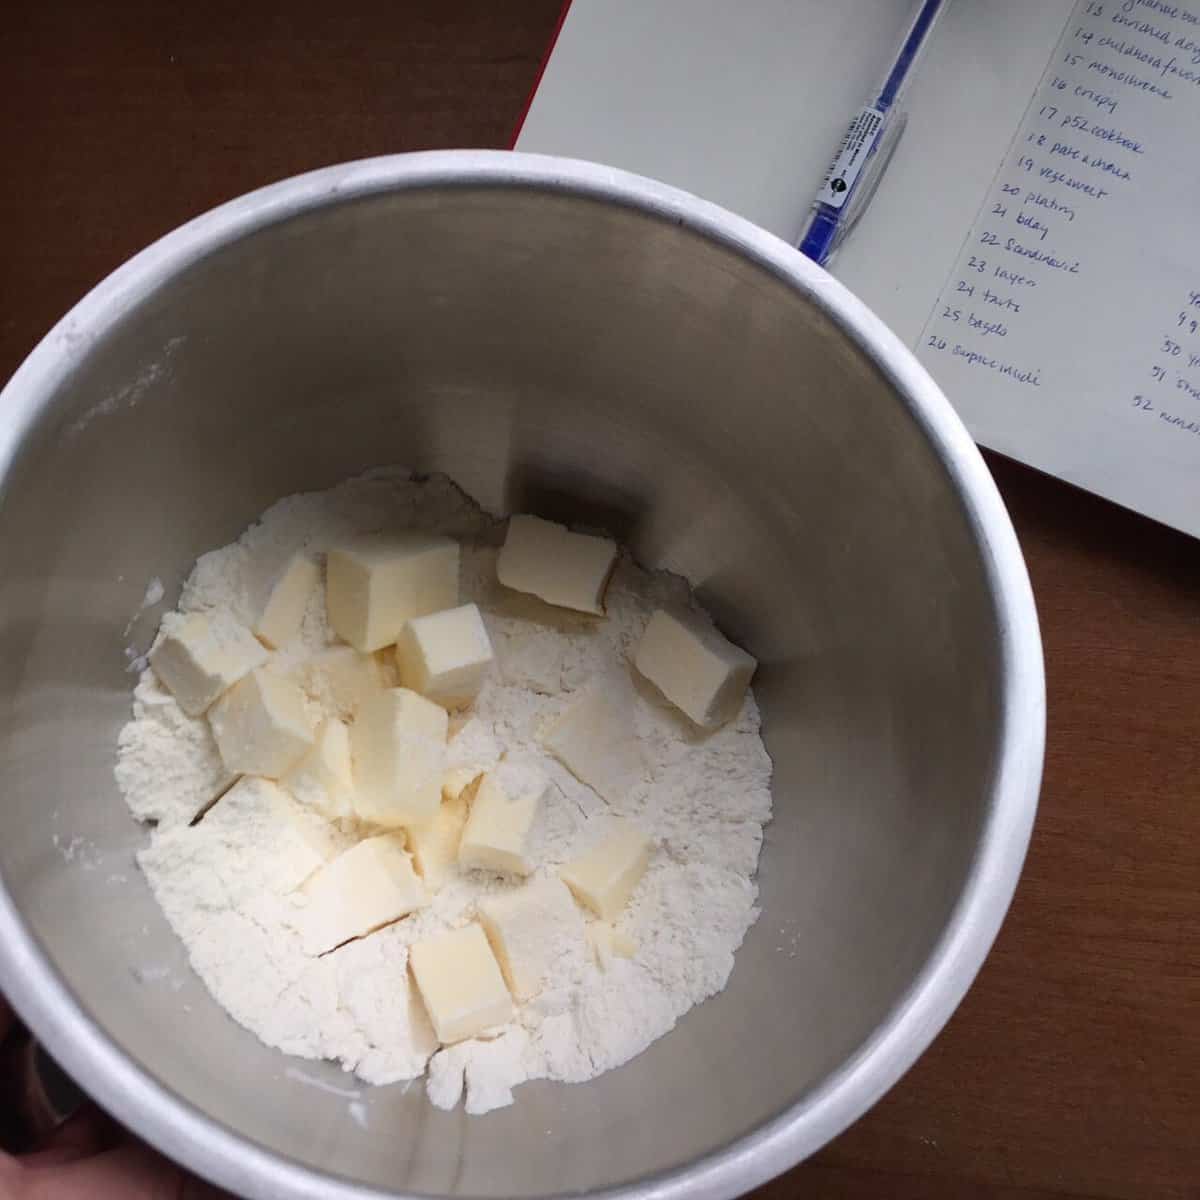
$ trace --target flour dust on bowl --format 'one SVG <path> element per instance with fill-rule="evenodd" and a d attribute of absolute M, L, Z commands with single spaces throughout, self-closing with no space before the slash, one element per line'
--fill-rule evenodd
<path fill-rule="evenodd" d="M 597 166 L 520 155 L 458 152 L 374 160 L 300 177 L 236 201 L 167 236 L 100 285 L 33 351 L 0 401 L 1 709 L 0 985 L 61 1063 L 118 1118 L 194 1169 L 245 1196 L 732 1196 L 785 1169 L 844 1129 L 904 1072 L 953 1011 L 987 952 L 1016 884 L 1035 809 L 1045 720 L 1040 647 L 1028 581 L 1010 524 L 980 458 L 945 400 L 904 348 L 836 282 L 769 235 L 695 198 Z M 421 1087 L 368 1087 L 329 1063 L 284 1057 L 227 1017 L 194 974 L 132 857 L 145 840 L 113 780 L 114 751 L 141 656 L 199 554 L 228 543 L 279 497 L 321 489 L 392 463 L 422 477 L 445 473 L 490 513 L 530 513 L 614 536 L 643 568 L 683 575 L 723 631 L 760 661 L 754 689 L 775 774 L 756 885 L 762 913 L 738 950 L 729 983 L 631 1062 L 584 1084 L 524 1083 L 515 1105 L 476 1117 L 431 1108 Z"/>

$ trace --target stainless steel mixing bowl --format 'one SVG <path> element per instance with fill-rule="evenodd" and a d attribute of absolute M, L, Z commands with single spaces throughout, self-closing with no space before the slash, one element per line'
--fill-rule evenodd
<path fill-rule="evenodd" d="M 1044 687 L 1035 612 L 1021 555 L 993 482 L 950 406 L 906 349 L 842 286 L 779 241 L 724 211 L 649 181 L 591 165 L 505 153 L 453 152 L 387 158 L 318 171 L 239 199 L 170 234 L 101 283 L 36 348 L 0 398 L 0 875 L 0 985 L 51 1051 L 105 1107 L 169 1154 L 245 1196 L 346 1198 L 412 1193 L 529 1198 L 584 1191 L 659 1199 L 729 1197 L 788 1167 L 849 1125 L 902 1074 L 945 1022 L 980 966 L 1014 890 L 1035 810 L 1043 747 Z M 131 860 L 144 835 L 126 813 L 112 778 L 116 735 L 130 708 L 125 644 L 147 645 L 163 606 L 152 606 L 127 628 L 153 575 L 166 581 L 168 606 L 197 553 L 226 543 L 275 498 L 389 463 L 448 473 L 495 512 L 527 509 L 608 526 L 647 563 L 686 573 L 731 636 L 754 651 L 777 809 L 761 854 L 761 917 L 739 952 L 729 986 L 630 1064 L 585 1085 L 527 1084 L 513 1107 L 478 1119 L 432 1109 L 419 1087 L 367 1090 L 365 1129 L 352 1118 L 340 1070 L 283 1058 L 229 1020 L 183 967 L 180 949 Z"/>

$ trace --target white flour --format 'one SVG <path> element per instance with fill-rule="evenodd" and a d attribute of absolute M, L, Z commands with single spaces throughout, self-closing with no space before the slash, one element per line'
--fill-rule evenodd
<path fill-rule="evenodd" d="M 193 965 L 219 1004 L 268 1044 L 300 1057 L 337 1060 L 369 1084 L 386 1084 L 428 1073 L 428 1096 L 441 1107 L 453 1107 L 465 1090 L 467 1112 L 484 1112 L 512 1101 L 512 1086 L 531 1078 L 583 1081 L 626 1061 L 671 1029 L 683 1012 L 724 987 L 743 936 L 758 914 L 753 878 L 769 805 L 770 762 L 761 742 L 756 704 L 749 694 L 736 721 L 705 736 L 641 685 L 627 665 L 650 613 L 666 600 L 687 601 L 686 584 L 666 574 L 648 574 L 623 557 L 608 592 L 606 620 L 578 617 L 500 588 L 493 568 L 502 529 L 443 477 L 417 482 L 395 472 L 373 474 L 322 493 L 295 496 L 276 503 L 237 543 L 200 557 L 182 592 L 182 611 L 222 609 L 248 625 L 257 617 L 267 586 L 297 548 L 319 552 L 353 532 L 416 527 L 455 536 L 463 545 L 462 598 L 481 605 L 499 664 L 465 721 L 452 721 L 450 765 L 491 766 L 504 754 L 537 761 L 553 785 L 539 813 L 533 856 L 547 874 L 597 841 L 612 814 L 628 817 L 656 840 L 653 861 L 619 922 L 638 946 L 633 959 L 613 958 L 602 967 L 581 940 L 564 945 L 542 990 L 496 1038 L 473 1040 L 439 1051 L 406 967 L 410 943 L 471 920 L 479 895 L 515 885 L 485 872 L 453 874 L 425 910 L 320 958 L 307 956 L 291 923 L 301 854 L 289 853 L 303 835 L 329 856 L 354 843 L 356 830 L 329 824 L 305 808 L 281 814 L 277 791 L 255 782 L 220 799 L 196 826 L 189 823 L 229 782 L 204 719 L 188 718 L 147 670 L 136 687 L 133 718 L 121 733 L 116 777 L 135 817 L 157 823 L 139 861 Z M 607 803 L 544 752 L 537 731 L 586 685 L 620 690 L 633 709 L 645 770 L 620 803 Z M 312 597 L 300 639 L 273 656 L 272 668 L 287 670 L 332 641 L 319 589 Z"/>

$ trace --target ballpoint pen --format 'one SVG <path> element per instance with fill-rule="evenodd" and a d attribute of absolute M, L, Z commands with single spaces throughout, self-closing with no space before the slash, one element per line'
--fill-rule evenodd
<path fill-rule="evenodd" d="M 809 222 L 797 248 L 818 263 L 824 265 L 860 216 L 875 189 L 904 128 L 905 118 L 896 112 L 897 102 L 946 0 L 923 0 L 879 91 L 854 116 L 819 191 Z"/>

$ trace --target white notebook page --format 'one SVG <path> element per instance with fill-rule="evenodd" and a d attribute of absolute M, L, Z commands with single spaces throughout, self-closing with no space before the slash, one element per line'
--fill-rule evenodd
<path fill-rule="evenodd" d="M 918 354 L 945 389 L 978 441 L 1193 534 L 1200 534 L 1200 3 L 1188 6 L 1151 0 L 1079 0 L 919 342 Z"/>

